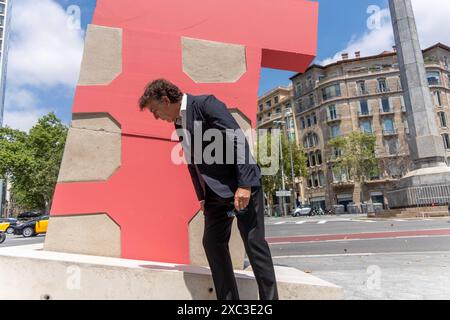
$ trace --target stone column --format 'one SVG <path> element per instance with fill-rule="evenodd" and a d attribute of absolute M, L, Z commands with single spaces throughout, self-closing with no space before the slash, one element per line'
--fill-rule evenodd
<path fill-rule="evenodd" d="M 423 56 L 419 41 L 411 0 L 389 0 L 391 14 L 402 84 L 404 93 L 408 125 L 410 129 L 410 137 L 409 144 L 410 154 L 414 164 L 414 169 L 402 178 L 387 195 L 390 208 L 400 208 L 420 206 L 427 206 L 437 204 L 445 204 L 450 201 L 450 169 L 446 164 L 445 159 L 446 155 L 442 138 L 439 133 L 436 123 L 436 117 L 427 80 Z"/>
<path fill-rule="evenodd" d="M 428 84 L 422 51 L 419 41 L 411 0 L 389 0 L 390 7 L 400 70 L 402 84 L 404 91 L 404 96 L 407 113 L 407 119 L 410 130 L 411 139 L 409 143 L 410 149 L 410 153 L 416 169 L 439 166 L 445 165 L 445 152 L 442 140 L 437 127 L 435 117 L 435 113 Z"/>

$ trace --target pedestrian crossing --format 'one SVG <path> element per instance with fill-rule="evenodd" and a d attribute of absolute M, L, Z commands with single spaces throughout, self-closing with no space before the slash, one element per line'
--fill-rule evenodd
<path fill-rule="evenodd" d="M 432 221 L 433 219 L 426 218 L 422 219 L 390 219 L 386 220 L 382 219 L 378 220 L 365 219 L 347 218 L 323 219 L 299 220 L 291 220 L 280 218 L 284 220 L 275 219 L 267 218 L 265 223 L 268 225 L 293 225 L 314 224 L 323 225 L 328 223 L 341 222 L 364 223 L 388 222 L 398 222 L 421 221 Z"/>

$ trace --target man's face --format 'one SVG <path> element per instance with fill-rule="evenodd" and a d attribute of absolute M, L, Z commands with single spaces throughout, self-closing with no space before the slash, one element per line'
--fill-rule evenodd
<path fill-rule="evenodd" d="M 155 119 L 159 120 L 160 119 L 169 122 L 175 122 L 179 114 L 179 109 L 176 104 L 172 104 L 169 99 L 165 96 L 163 96 L 161 101 L 157 101 L 153 100 L 147 105 L 147 109 L 154 115 Z"/>

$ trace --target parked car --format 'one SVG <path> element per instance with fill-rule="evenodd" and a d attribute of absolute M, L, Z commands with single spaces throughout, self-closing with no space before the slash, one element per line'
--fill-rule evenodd
<path fill-rule="evenodd" d="M 34 219 L 42 216 L 44 215 L 40 212 L 30 211 L 26 212 L 24 212 L 19 214 L 17 217 L 17 219 L 22 221 L 27 220 Z"/>
<path fill-rule="evenodd" d="M 307 216 L 311 214 L 312 208 L 308 206 L 302 206 L 294 209 L 291 213 L 292 216 L 294 217 L 303 216 Z"/>
<path fill-rule="evenodd" d="M 25 237 L 30 237 L 45 233 L 47 232 L 48 222 L 49 217 L 50 216 L 46 215 L 17 225 L 14 229 L 14 234 L 17 235 L 21 235 Z"/>
<path fill-rule="evenodd" d="M 13 234 L 15 226 L 17 225 L 17 219 L 13 218 L 0 218 L 0 231 L 9 234 Z"/>

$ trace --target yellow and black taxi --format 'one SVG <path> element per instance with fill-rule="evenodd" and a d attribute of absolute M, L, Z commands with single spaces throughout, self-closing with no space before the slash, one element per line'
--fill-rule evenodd
<path fill-rule="evenodd" d="M 16 225 L 14 229 L 14 234 L 17 235 L 21 235 L 25 237 L 29 237 L 36 236 L 36 235 L 46 233 L 47 231 L 49 217 L 48 215 L 44 215 L 24 223 Z"/>
<path fill-rule="evenodd" d="M 13 218 L 0 218 L 0 232 L 3 232 L 9 234 L 13 234 L 15 226 L 17 225 L 18 221 L 17 219 Z"/>

